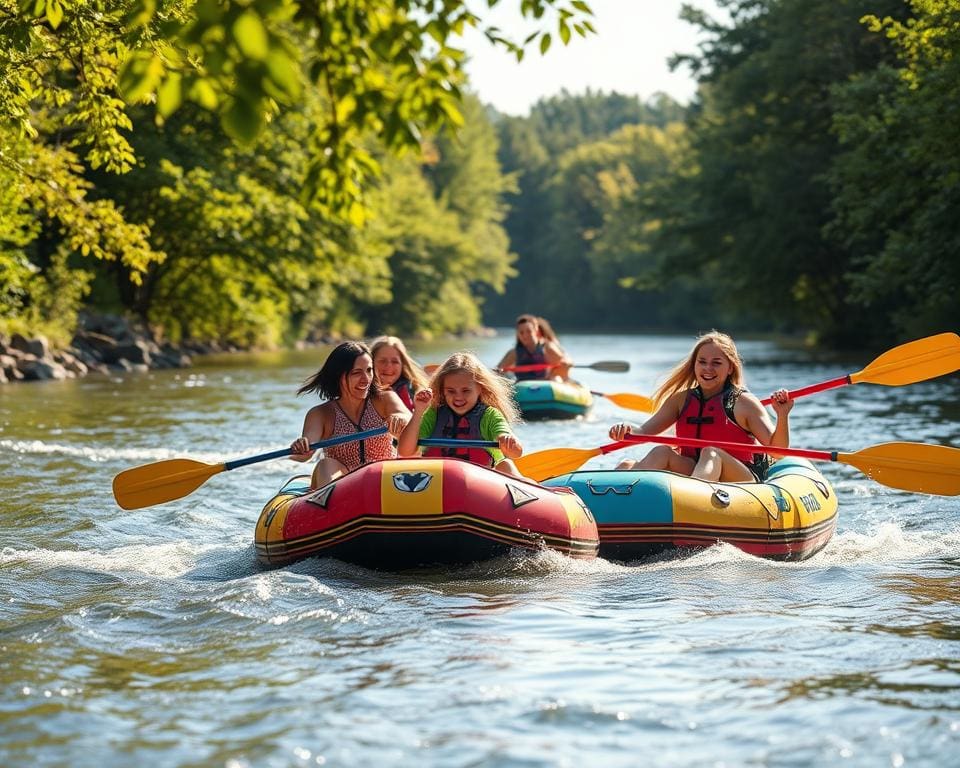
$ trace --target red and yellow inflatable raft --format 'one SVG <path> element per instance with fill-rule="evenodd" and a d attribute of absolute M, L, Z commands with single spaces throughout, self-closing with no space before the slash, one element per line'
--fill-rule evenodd
<path fill-rule="evenodd" d="M 293 477 L 265 506 L 256 525 L 255 544 L 258 560 L 265 565 L 278 566 L 311 556 L 327 556 L 367 567 L 390 570 L 429 565 L 470 563 L 502 555 L 514 548 L 533 550 L 548 548 L 581 560 L 595 558 L 599 544 L 597 528 L 591 513 L 576 494 L 565 488 L 546 488 L 458 459 L 427 459 L 417 458 L 370 463 L 319 489 L 309 491 L 309 477 Z"/>

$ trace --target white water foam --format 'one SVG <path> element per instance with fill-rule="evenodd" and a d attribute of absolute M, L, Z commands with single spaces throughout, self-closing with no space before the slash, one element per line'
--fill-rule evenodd
<path fill-rule="evenodd" d="M 47 570 L 66 568 L 115 574 L 132 572 L 158 578 L 175 579 L 183 576 L 195 568 L 201 555 L 214 550 L 233 550 L 237 545 L 226 543 L 200 545 L 181 541 L 150 545 L 131 545 L 101 552 L 86 550 L 54 550 L 39 548 L 22 550 L 6 547 L 0 550 L 0 566 L 29 563 Z"/>
<path fill-rule="evenodd" d="M 895 522 L 880 523 L 872 533 L 866 534 L 848 531 L 838 534 L 819 555 L 812 559 L 817 565 L 862 563 L 879 564 L 937 558 L 955 558 L 960 550 L 960 529 L 945 532 L 939 531 L 905 531 Z"/>

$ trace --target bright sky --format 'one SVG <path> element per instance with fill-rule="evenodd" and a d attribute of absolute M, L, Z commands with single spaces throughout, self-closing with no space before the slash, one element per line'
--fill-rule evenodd
<path fill-rule="evenodd" d="M 700 35 L 698 29 L 678 18 L 683 0 L 586 0 L 595 14 L 591 22 L 598 33 L 584 39 L 573 33 L 568 47 L 562 45 L 552 23 L 550 27 L 553 43 L 546 55 L 541 56 L 537 46 L 529 49 L 522 62 L 501 48 L 492 46 L 479 32 L 471 31 L 464 36 L 464 46 L 471 58 L 467 68 L 473 89 L 483 101 L 510 115 L 526 115 L 533 104 L 541 98 L 555 95 L 564 89 L 573 94 L 583 93 L 587 88 L 638 96 L 644 101 L 659 90 L 684 103 L 690 102 L 697 86 L 684 67 L 670 73 L 666 60 L 674 53 L 695 53 Z M 485 2 L 476 7 L 512 39 L 521 40 L 536 27 L 521 20 L 518 0 L 501 0 L 493 12 L 485 10 Z M 685 0 L 715 17 L 724 18 L 712 0 Z"/>

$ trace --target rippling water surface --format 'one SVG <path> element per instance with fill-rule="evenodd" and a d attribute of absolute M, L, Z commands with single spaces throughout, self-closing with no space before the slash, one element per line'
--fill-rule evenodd
<path fill-rule="evenodd" d="M 565 766 L 594 765 L 947 766 L 960 764 L 960 499 L 892 491 L 840 462 L 823 466 L 841 501 L 837 535 L 822 553 L 803 563 L 769 563 L 722 545 L 689 556 L 642 563 L 576 562 L 548 552 L 445 572 L 375 573 L 333 561 L 314 560 L 272 571 L 255 565 L 252 528 L 262 505 L 299 465 L 279 459 L 216 475 L 186 498 L 130 513 L 117 508 L 110 493 L 112 476 L 128 467 L 174 457 L 217 463 L 285 447 L 297 435 L 309 401 L 292 394 L 324 356 L 315 351 L 201 360 L 194 369 L 0 388 L 0 766 L 305 766 L 312 765 Z M 792 413 L 793 446 L 850 452 L 890 439 L 960 445 L 960 376 L 904 387 L 852 386 L 800 400 Z M 576 360 L 627 359 L 630 374 L 577 371 L 597 391 L 651 393 L 661 373 L 689 351 L 690 338 L 568 335 L 563 341 Z M 857 371 L 870 359 L 819 361 L 765 342 L 743 342 L 749 386 L 763 396 L 779 385 L 795 388 Z M 604 445 L 609 424 L 633 416 L 602 399 L 587 421 L 523 425 L 518 430 L 527 450 Z M 503 337 L 469 343 L 491 365 L 511 342 Z M 440 362 L 453 346 L 438 344 L 414 349 L 422 362 Z M 588 466 L 613 466 L 614 453 Z"/>

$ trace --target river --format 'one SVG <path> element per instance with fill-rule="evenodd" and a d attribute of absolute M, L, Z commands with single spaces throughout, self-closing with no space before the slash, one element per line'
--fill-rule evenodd
<path fill-rule="evenodd" d="M 837 535 L 820 554 L 800 564 L 756 560 L 727 545 L 647 563 L 582 562 L 543 552 L 445 572 L 377 573 L 329 560 L 312 560 L 272 571 L 256 566 L 252 530 L 262 505 L 299 466 L 283 458 L 216 475 L 182 500 L 127 512 L 114 504 L 110 480 L 127 467 L 179 456 L 214 463 L 284 448 L 296 437 L 310 400 L 293 392 L 322 362 L 322 350 L 200 359 L 192 369 L 0 387 L 0 654 L 0 766 L 17 766 L 436 766 L 943 766 L 960 764 L 960 500 L 889 489 L 841 462 L 821 465 L 840 498 Z M 791 415 L 793 447 L 848 451 L 895 439 L 960 446 L 960 374 L 908 386 L 853 385 L 799 400 Z M 689 351 L 690 337 L 568 335 L 563 344 L 578 362 L 623 358 L 633 366 L 627 375 L 578 368 L 577 375 L 597 391 L 651 393 L 660 375 Z M 750 389 L 764 396 L 780 385 L 793 389 L 857 371 L 871 358 L 821 360 L 765 340 L 740 343 Z M 527 449 L 603 446 L 614 421 L 642 417 L 600 400 L 586 421 L 522 424 L 517 430 Z M 512 342 L 503 336 L 464 343 L 492 365 Z M 411 347 L 421 362 L 441 362 L 452 341 Z M 613 466 L 617 453 L 591 460 L 590 467 Z"/>

